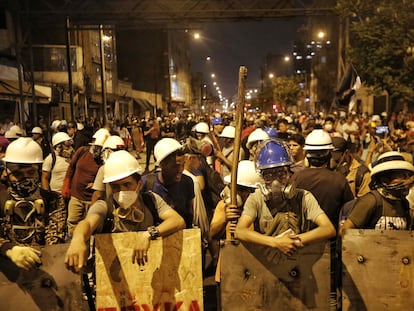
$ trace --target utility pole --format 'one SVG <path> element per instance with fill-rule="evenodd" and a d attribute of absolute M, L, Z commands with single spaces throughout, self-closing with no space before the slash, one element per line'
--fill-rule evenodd
<path fill-rule="evenodd" d="M 73 86 L 72 77 L 72 63 L 71 56 L 70 43 L 71 45 L 70 36 L 70 21 L 68 15 L 66 18 L 66 55 L 67 67 L 68 79 L 69 97 L 69 101 L 71 113 L 71 118 L 74 122 L 77 119 L 75 119 L 74 98 Z"/>
<path fill-rule="evenodd" d="M 100 47 L 101 71 L 101 90 L 102 100 L 103 114 L 102 112 L 103 117 L 103 121 L 104 125 L 108 122 L 107 115 L 107 103 L 106 92 L 106 88 L 105 59 L 105 55 L 103 39 L 104 34 L 103 33 L 103 24 L 99 25 L 99 43 Z"/>

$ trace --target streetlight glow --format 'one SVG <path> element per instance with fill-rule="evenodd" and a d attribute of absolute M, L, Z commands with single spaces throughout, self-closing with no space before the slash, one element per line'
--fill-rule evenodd
<path fill-rule="evenodd" d="M 290 61 L 290 57 L 289 56 L 285 56 L 284 59 L 285 63 L 286 62 Z"/>
<path fill-rule="evenodd" d="M 275 78 L 274 77 L 274 75 L 275 74 L 271 73 L 267 76 L 271 79 Z"/>
<path fill-rule="evenodd" d="M 212 78 L 215 78 L 215 74 L 213 72 L 211 75 Z"/>
<path fill-rule="evenodd" d="M 197 40 L 200 39 L 200 35 L 197 31 L 196 33 L 194 33 L 193 37 L 195 37 L 193 38 Z"/>
<path fill-rule="evenodd" d="M 319 31 L 317 35 L 319 39 L 323 39 L 325 36 L 325 32 L 321 31 Z"/>

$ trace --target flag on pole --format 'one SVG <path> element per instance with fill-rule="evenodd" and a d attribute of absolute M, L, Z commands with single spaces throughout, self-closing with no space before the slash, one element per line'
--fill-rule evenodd
<path fill-rule="evenodd" d="M 353 111 L 356 107 L 356 100 L 355 96 L 357 91 L 361 86 L 361 81 L 353 65 L 349 64 L 346 71 L 342 78 L 337 91 L 336 94 L 337 105 L 340 107 L 348 107 L 349 112 Z"/>

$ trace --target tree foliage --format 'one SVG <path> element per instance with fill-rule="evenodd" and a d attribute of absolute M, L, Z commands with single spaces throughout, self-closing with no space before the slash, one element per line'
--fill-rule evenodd
<path fill-rule="evenodd" d="M 281 104 L 282 108 L 286 111 L 286 107 L 296 105 L 299 98 L 301 90 L 297 79 L 290 77 L 279 77 L 279 76 L 272 79 L 273 100 L 276 102 Z"/>
<path fill-rule="evenodd" d="M 347 52 L 350 59 L 364 82 L 376 90 L 387 90 L 394 105 L 400 100 L 414 102 L 414 59 L 413 55 L 414 43 L 414 0 L 378 0 L 374 1 L 354 0 L 337 0 L 337 9 L 341 16 L 349 19 L 350 48 Z"/>

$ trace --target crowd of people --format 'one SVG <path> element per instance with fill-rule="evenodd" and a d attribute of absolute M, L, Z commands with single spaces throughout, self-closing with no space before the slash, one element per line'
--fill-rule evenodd
<path fill-rule="evenodd" d="M 33 269 L 42 262 L 36 246 L 63 243 L 69 244 L 64 262 L 67 268 L 77 273 L 83 272 L 91 257 L 90 239 L 95 233 L 138 231 L 139 237 L 131 252 L 133 262 L 144 266 L 149 259 L 147 253 L 152 241 L 186 228 L 201 228 L 204 276 L 216 272 L 216 283 L 220 284 L 218 240 L 223 239 L 238 239 L 277 249 L 286 256 L 292 256 L 299 249 L 316 241 L 331 241 L 331 292 L 336 293 L 338 253 L 336 239 L 349 228 L 413 230 L 414 191 L 409 192 L 414 183 L 414 114 L 404 112 L 376 115 L 336 112 L 328 115 L 303 113 L 285 114 L 248 113 L 244 115 L 242 129 L 236 127 L 232 114 L 180 115 L 170 114 L 164 117 L 154 117 L 143 120 L 129 116 L 122 122 L 109 123 L 97 128 L 80 122 L 56 120 L 48 127 L 41 123 L 27 130 L 7 121 L 1 124 L 0 147 L 0 171 L 1 175 L 0 208 L 1 229 L 0 255 L 7 257 L 22 269 Z M 238 171 L 236 205 L 230 199 L 231 172 L 234 168 Z M 241 133 L 241 146 L 234 146 L 238 129 Z M 345 214 L 341 212 L 343 207 L 352 201 L 352 208 Z M 145 152 L 145 168 L 138 162 Z M 211 263 L 206 265 L 206 253 L 212 257 Z M 156 168 L 151 170 L 151 156 Z M 238 160 L 232 155 L 236 149 Z"/>

